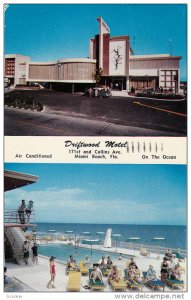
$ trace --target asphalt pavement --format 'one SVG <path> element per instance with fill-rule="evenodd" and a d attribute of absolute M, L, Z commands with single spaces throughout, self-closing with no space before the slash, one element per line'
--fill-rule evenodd
<path fill-rule="evenodd" d="M 67 136 L 71 135 L 76 136 L 134 136 L 186 136 L 187 122 L 186 109 L 186 101 L 171 101 L 149 100 L 145 99 L 112 97 L 107 99 L 99 98 L 88 98 L 82 95 L 77 95 L 65 94 L 61 92 L 57 92 L 44 90 L 34 91 L 21 91 L 16 90 L 8 94 L 18 98 L 32 96 L 43 104 L 44 108 L 42 112 L 36 112 L 21 110 L 14 108 L 5 107 L 4 120 L 4 129 L 5 135 L 24 136 L 38 136 L 42 135 L 49 136 Z"/>

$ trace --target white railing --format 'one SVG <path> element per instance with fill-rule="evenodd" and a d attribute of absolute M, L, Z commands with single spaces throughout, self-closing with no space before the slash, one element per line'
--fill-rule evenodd
<path fill-rule="evenodd" d="M 11 209 L 4 211 L 4 223 L 7 224 L 7 223 L 12 224 L 27 224 L 27 216 L 25 211 L 23 214 L 24 215 L 19 214 L 18 210 L 14 209 Z M 31 211 L 30 219 L 30 223 L 33 224 L 35 224 L 35 210 Z"/>

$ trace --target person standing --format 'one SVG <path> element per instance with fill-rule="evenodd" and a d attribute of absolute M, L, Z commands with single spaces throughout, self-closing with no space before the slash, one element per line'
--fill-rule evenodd
<path fill-rule="evenodd" d="M 20 222 L 21 224 L 25 224 L 25 216 L 24 215 L 26 206 L 25 201 L 26 200 L 22 200 L 21 203 L 21 204 L 18 209 L 18 213 Z"/>
<path fill-rule="evenodd" d="M 26 266 L 28 264 L 29 256 L 29 243 L 26 241 L 24 241 L 22 248 L 24 259 Z"/>
<path fill-rule="evenodd" d="M 32 260 L 33 264 L 35 264 L 35 262 L 38 266 L 38 247 L 35 241 L 34 244 L 32 248 L 31 247 L 33 255 Z"/>
<path fill-rule="evenodd" d="M 54 282 L 55 282 L 56 273 L 55 264 L 55 258 L 56 257 L 52 256 L 50 258 L 50 272 L 51 278 L 47 286 L 48 288 L 53 287 L 51 288 L 55 288 Z"/>
<path fill-rule="evenodd" d="M 33 208 L 33 202 L 34 201 L 30 200 L 26 209 L 25 210 L 27 217 L 27 224 L 29 224 L 30 220 L 31 213 Z"/>
<path fill-rule="evenodd" d="M 165 283 L 168 276 L 168 273 L 169 265 L 167 261 L 167 258 L 165 257 L 164 256 L 163 261 L 161 265 L 161 281 Z"/>

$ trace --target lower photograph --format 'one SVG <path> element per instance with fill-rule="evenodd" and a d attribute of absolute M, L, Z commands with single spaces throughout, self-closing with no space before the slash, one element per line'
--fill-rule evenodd
<path fill-rule="evenodd" d="M 87 164 L 21 163 L 5 163 L 4 172 L 4 292 L 100 292 L 160 292 L 187 292 L 187 165 L 141 164 Z"/>

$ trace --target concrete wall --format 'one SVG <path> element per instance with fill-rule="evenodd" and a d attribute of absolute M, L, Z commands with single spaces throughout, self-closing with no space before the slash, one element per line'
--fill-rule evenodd
<path fill-rule="evenodd" d="M 179 57 L 178 59 L 170 58 L 171 57 L 165 58 L 152 58 L 144 59 L 140 58 L 140 59 L 130 57 L 130 76 L 143 76 L 147 75 L 152 76 L 159 76 L 159 70 L 162 69 L 170 69 L 174 70 L 175 69 L 179 69 Z"/>
<path fill-rule="evenodd" d="M 113 40 L 115 41 L 110 41 L 109 48 L 109 75 L 114 76 L 125 76 L 126 74 L 126 41 L 124 40 Z M 118 59 L 118 63 L 117 61 Z"/>
<path fill-rule="evenodd" d="M 88 62 L 82 61 L 72 61 L 64 62 L 60 61 L 60 62 L 52 64 L 44 63 L 33 63 L 29 64 L 28 80 L 31 81 L 40 81 L 38 80 L 45 81 L 77 81 L 82 82 L 87 80 L 89 81 L 93 81 L 93 73 L 95 73 L 95 62 L 93 61 Z"/>

